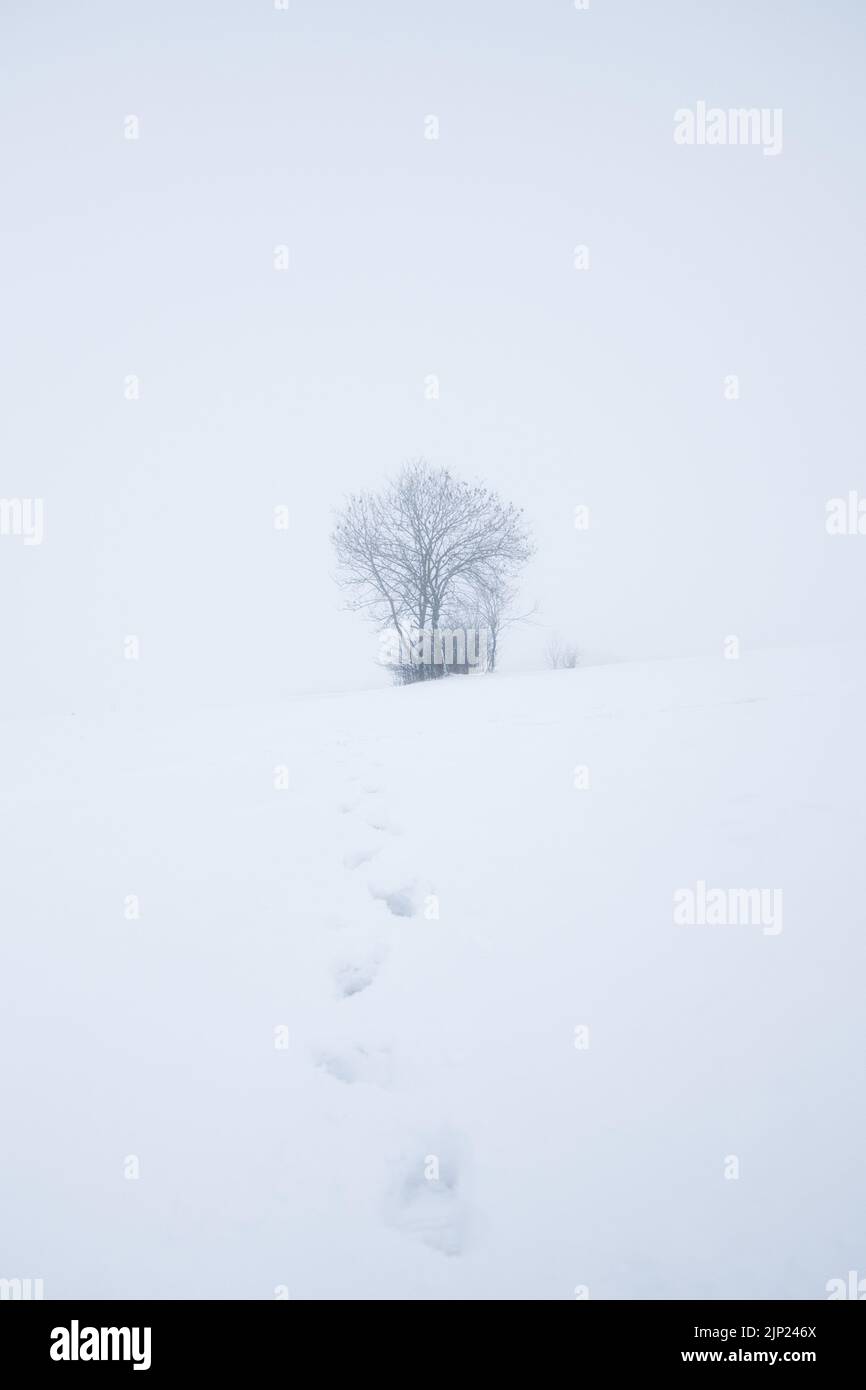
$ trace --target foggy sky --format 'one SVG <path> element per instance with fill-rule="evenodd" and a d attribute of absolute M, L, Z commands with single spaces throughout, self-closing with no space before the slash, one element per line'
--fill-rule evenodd
<path fill-rule="evenodd" d="M 748 647 L 827 642 L 861 634 L 866 537 L 827 537 L 825 501 L 866 485 L 860 403 L 863 393 L 863 6 L 786 0 L 593 0 L 587 13 L 565 0 L 291 1 L 287 13 L 249 0 L 5 4 L 2 11 L 3 234 L 2 496 L 44 498 L 44 544 L 0 536 L 5 623 L 2 710 L 72 712 L 148 702 L 270 701 L 297 690 L 377 683 L 375 634 L 340 608 L 328 538 L 332 510 L 350 488 L 374 486 L 414 456 L 488 483 L 525 508 L 539 548 L 521 588 L 544 624 L 510 634 L 504 667 L 538 665 L 552 630 L 576 641 L 591 659 L 628 660 L 719 651 L 728 633 Z M 699 103 L 784 110 L 784 149 L 683 147 L 673 143 L 674 111 Z M 290 531 L 274 531 L 273 507 L 290 507 Z M 137 664 L 122 657 L 127 634 L 142 643 Z M 590 530 L 574 531 L 576 505 L 590 507 Z M 589 270 L 574 270 L 575 245 L 589 247 Z M 140 400 L 124 399 L 127 375 L 140 377 Z M 724 399 L 727 375 L 739 376 L 740 400 Z M 289 246 L 288 271 L 272 266 L 277 245 Z M 128 115 L 140 119 L 140 139 L 123 138 Z M 424 399 L 428 375 L 439 376 L 440 399 Z M 424 139 L 427 116 L 439 119 L 439 140 Z"/>

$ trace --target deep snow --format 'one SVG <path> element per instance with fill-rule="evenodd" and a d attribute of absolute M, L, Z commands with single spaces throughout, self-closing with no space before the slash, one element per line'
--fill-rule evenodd
<path fill-rule="evenodd" d="M 2 1148 L 0 1277 L 43 1277 L 46 1297 L 414 1297 L 573 1298 L 582 1287 L 593 1297 L 824 1297 L 827 1280 L 866 1269 L 863 972 L 866 659 L 853 647 L 447 681 L 431 686 L 303 699 L 267 709 L 9 722 L 2 725 Z M 771 936 L 757 925 L 675 927 L 672 895 L 700 880 L 728 888 L 782 888 L 785 928 Z M 140 919 L 127 919 L 129 894 L 140 898 Z"/>

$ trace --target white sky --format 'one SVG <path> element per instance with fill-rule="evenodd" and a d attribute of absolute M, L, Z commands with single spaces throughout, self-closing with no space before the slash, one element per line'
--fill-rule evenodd
<path fill-rule="evenodd" d="M 621 659 L 717 651 L 729 632 L 750 646 L 835 640 L 862 633 L 866 538 L 826 536 L 825 499 L 866 485 L 861 407 L 864 366 L 864 7 L 856 0 L 662 0 L 594 0 L 584 14 L 566 0 L 292 0 L 286 13 L 264 0 L 88 0 L 76 5 L 4 0 L 0 25 L 3 193 L 2 497 L 44 497 L 47 535 L 39 548 L 0 536 L 4 615 L 3 709 L 77 711 L 143 701 L 273 700 L 295 689 L 375 683 L 375 636 L 340 610 L 328 541 L 331 509 L 350 487 L 372 486 L 417 454 L 489 483 L 525 507 L 540 549 L 523 587 L 547 626 L 513 634 L 508 661 L 536 665 L 554 628 L 596 657 Z M 673 143 L 673 111 L 699 102 L 784 109 L 784 150 L 776 159 L 755 148 L 680 148 Z M 293 514 L 289 535 L 272 530 L 272 507 L 285 502 Z M 123 661 L 124 635 L 140 636 L 141 661 Z M 590 271 L 572 269 L 575 244 L 590 246 Z M 723 399 L 725 374 L 740 375 L 741 400 Z M 276 244 L 290 246 L 289 272 L 271 268 Z M 591 507 L 591 531 L 573 529 L 577 503 Z M 123 399 L 126 374 L 141 377 L 141 400 Z M 426 374 L 440 376 L 440 401 L 424 400 Z M 128 114 L 141 120 L 139 141 L 122 138 Z M 424 140 L 426 115 L 440 118 L 440 140 Z"/>

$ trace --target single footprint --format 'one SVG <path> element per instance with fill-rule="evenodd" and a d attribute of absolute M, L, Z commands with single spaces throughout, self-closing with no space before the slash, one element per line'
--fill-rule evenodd
<path fill-rule="evenodd" d="M 386 817 L 373 814 L 366 822 L 369 828 L 379 832 L 398 836 L 401 832 L 400 827 Z"/>
<path fill-rule="evenodd" d="M 350 851 L 345 854 L 343 860 L 344 866 L 348 869 L 355 869 L 371 861 L 378 852 L 377 847 L 366 847 Z"/>
<path fill-rule="evenodd" d="M 376 978 L 384 957 L 382 951 L 369 951 L 365 956 L 338 960 L 333 967 L 333 977 L 339 997 L 345 999 L 361 993 L 372 985 Z"/>
<path fill-rule="evenodd" d="M 364 794 L 359 805 L 360 812 L 368 826 L 378 831 L 395 834 L 399 833 L 399 829 L 392 820 L 385 800 L 376 790 L 364 788 Z"/>
<path fill-rule="evenodd" d="M 314 1064 L 338 1081 L 347 1084 L 365 1083 L 386 1087 L 391 1083 L 392 1065 L 390 1049 L 386 1048 L 368 1049 L 358 1044 L 344 1049 L 321 1048 L 313 1051 Z"/>
<path fill-rule="evenodd" d="M 441 1138 L 430 1144 L 430 1152 L 417 1151 L 409 1160 L 402 1163 L 386 1200 L 386 1217 L 390 1225 L 445 1255 L 454 1256 L 461 1254 L 468 1239 L 469 1209 L 463 1187 L 462 1145 L 449 1139 Z"/>
<path fill-rule="evenodd" d="M 414 885 L 409 885 L 398 888 L 389 888 L 378 886 L 371 886 L 370 891 L 373 898 L 384 903 L 392 915 L 400 917 L 413 917 L 417 911 L 417 903 Z"/>

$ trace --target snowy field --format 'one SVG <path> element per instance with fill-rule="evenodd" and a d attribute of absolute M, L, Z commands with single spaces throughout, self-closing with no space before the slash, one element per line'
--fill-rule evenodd
<path fill-rule="evenodd" d="M 0 1276 L 43 1278 L 47 1297 L 520 1298 L 824 1297 L 827 1280 L 866 1268 L 864 1069 L 866 662 L 862 649 L 825 647 L 748 656 L 478 678 L 195 714 L 3 723 L 2 1117 Z M 782 925 L 675 925 L 674 893 L 696 886 L 782 889 Z"/>

